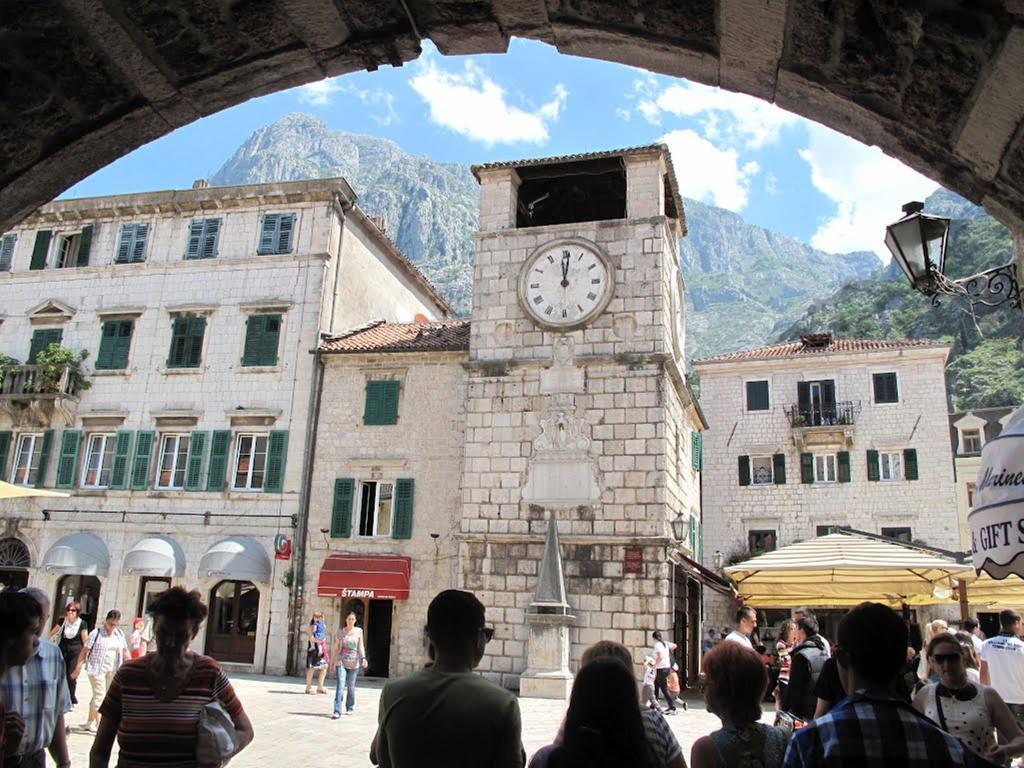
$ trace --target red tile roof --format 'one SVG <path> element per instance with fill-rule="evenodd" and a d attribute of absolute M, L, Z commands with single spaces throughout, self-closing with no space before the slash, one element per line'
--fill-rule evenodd
<path fill-rule="evenodd" d="M 799 340 L 778 345 L 731 352 L 696 360 L 694 364 L 751 360 L 761 360 L 803 356 L 828 355 L 826 354 L 892 350 L 908 348 L 939 347 L 947 347 L 944 343 L 932 340 L 916 339 L 836 339 L 827 334 L 809 334 Z"/>
<path fill-rule="evenodd" d="M 389 323 L 383 320 L 377 320 L 338 335 L 325 338 L 320 347 L 320 351 L 326 353 L 352 353 L 469 351 L 470 324 L 468 320 L 462 320 L 422 323 Z"/>

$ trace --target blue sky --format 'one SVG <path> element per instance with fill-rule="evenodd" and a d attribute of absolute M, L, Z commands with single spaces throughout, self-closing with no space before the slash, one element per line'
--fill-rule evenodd
<path fill-rule="evenodd" d="M 887 258 L 881 243 L 884 225 L 899 217 L 902 203 L 928 195 L 938 185 L 878 151 L 757 99 L 616 64 L 562 55 L 542 43 L 513 39 L 508 54 L 445 58 L 427 41 L 421 58 L 402 67 L 356 73 L 255 99 L 193 123 L 139 149 L 70 188 L 64 196 L 82 196 L 189 187 L 194 179 L 212 174 L 254 130 L 294 111 L 317 114 L 332 128 L 390 138 L 408 151 L 442 161 L 470 163 L 591 151 L 663 141 L 669 145 L 683 194 L 737 212 L 750 222 L 776 230 L 829 251 L 873 250 Z"/>

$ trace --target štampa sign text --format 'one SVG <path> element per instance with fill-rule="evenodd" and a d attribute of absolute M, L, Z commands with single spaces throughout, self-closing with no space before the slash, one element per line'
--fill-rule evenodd
<path fill-rule="evenodd" d="M 973 499 L 974 505 L 969 517 L 972 538 L 973 564 L 978 571 L 984 570 L 998 580 L 1012 574 L 1024 576 L 1024 405 L 1012 414 L 1001 434 L 984 445 Z"/>

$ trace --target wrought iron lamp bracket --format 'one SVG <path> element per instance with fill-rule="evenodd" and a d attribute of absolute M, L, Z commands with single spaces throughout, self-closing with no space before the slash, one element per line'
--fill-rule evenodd
<path fill-rule="evenodd" d="M 1009 302 L 1019 308 L 1024 308 L 1024 297 L 1022 297 L 1021 288 L 1016 278 L 1016 264 L 1012 262 L 968 277 L 952 280 L 933 268 L 929 272 L 928 278 L 921 287 L 922 292 L 931 297 L 933 305 L 938 306 L 942 296 L 956 296 L 965 298 L 973 305 L 996 307 Z"/>

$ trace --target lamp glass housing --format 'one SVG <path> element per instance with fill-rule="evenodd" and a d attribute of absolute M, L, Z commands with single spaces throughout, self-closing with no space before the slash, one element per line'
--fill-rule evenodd
<path fill-rule="evenodd" d="M 904 206 L 911 211 L 901 219 L 886 228 L 885 244 L 915 289 L 927 292 L 934 292 L 935 274 L 943 274 L 947 239 L 950 222 L 948 218 L 930 216 L 922 213 L 917 203 Z"/>
<path fill-rule="evenodd" d="M 681 512 L 672 520 L 671 525 L 674 537 L 678 541 L 685 541 L 689 538 L 690 518 Z"/>

